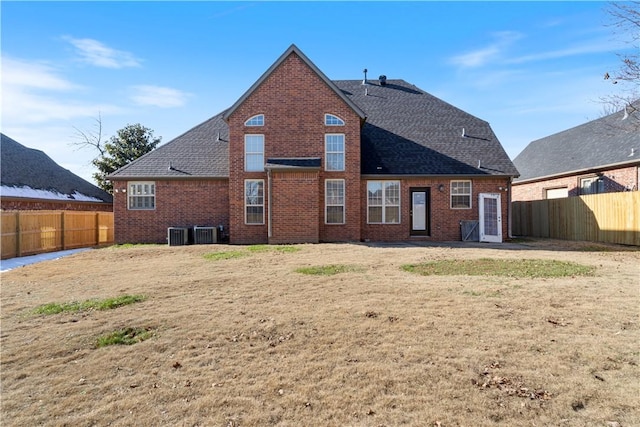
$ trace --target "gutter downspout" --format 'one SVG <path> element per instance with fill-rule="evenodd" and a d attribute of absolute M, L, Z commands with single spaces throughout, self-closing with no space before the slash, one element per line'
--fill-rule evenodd
<path fill-rule="evenodd" d="M 511 240 L 513 238 L 512 229 L 512 200 L 511 202 L 512 194 L 512 183 L 513 177 L 509 177 L 508 181 L 507 190 L 507 198 L 508 228 L 508 236 Z"/>
<path fill-rule="evenodd" d="M 267 218 L 268 224 L 268 239 L 271 240 L 272 236 L 272 198 L 271 196 L 272 190 L 271 169 L 267 169 L 267 175 L 268 187 L 267 191 L 268 203 L 268 214 Z"/>

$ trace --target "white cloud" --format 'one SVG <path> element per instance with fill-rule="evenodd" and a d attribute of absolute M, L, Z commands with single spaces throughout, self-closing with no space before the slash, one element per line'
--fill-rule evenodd
<path fill-rule="evenodd" d="M 78 39 L 68 36 L 62 38 L 72 44 L 82 59 L 82 61 L 97 67 L 110 68 L 117 69 L 131 67 L 137 67 L 141 66 L 141 61 L 129 52 L 117 50 L 107 46 L 99 41 L 87 38 L 82 39 Z"/>
<path fill-rule="evenodd" d="M 496 60 L 502 57 L 504 52 L 516 41 L 522 37 L 522 34 L 512 31 L 502 31 L 493 34 L 494 41 L 487 46 L 482 48 L 455 56 L 450 59 L 450 62 L 455 65 L 465 68 L 472 68 L 479 67 Z"/>
<path fill-rule="evenodd" d="M 56 70 L 50 65 L 44 62 L 30 62 L 5 56 L 2 56 L 2 86 L 15 87 L 25 87 L 52 90 L 60 90 L 65 91 L 79 88 L 79 87 L 63 78 L 56 75 Z"/>
<path fill-rule="evenodd" d="M 148 85 L 131 86 L 132 93 L 130 98 L 135 104 L 143 106 L 155 106 L 164 108 L 179 107 L 184 105 L 190 94 L 172 88 Z"/>
<path fill-rule="evenodd" d="M 604 41 L 592 40 L 583 44 L 561 49 L 520 56 L 506 60 L 505 63 L 512 64 L 516 64 L 562 58 L 587 54 L 612 52 L 618 49 L 620 45 Z"/>

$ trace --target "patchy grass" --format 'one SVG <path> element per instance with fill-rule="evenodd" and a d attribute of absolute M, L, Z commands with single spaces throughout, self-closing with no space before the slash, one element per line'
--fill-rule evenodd
<path fill-rule="evenodd" d="M 355 272 L 364 272 L 365 270 L 362 266 L 351 265 L 334 264 L 330 265 L 320 266 L 302 267 L 295 270 L 298 273 L 310 275 L 317 275 L 326 276 L 344 273 Z"/>
<path fill-rule="evenodd" d="M 216 261 L 234 259 L 241 258 L 249 255 L 249 253 L 242 251 L 234 250 L 236 251 L 229 251 L 215 252 L 207 253 L 203 255 L 204 258 L 211 261 Z"/>
<path fill-rule="evenodd" d="M 299 247 L 291 245 L 272 245 L 262 244 L 260 245 L 252 245 L 247 247 L 247 250 L 254 253 L 265 252 L 295 253 L 301 249 Z"/>
<path fill-rule="evenodd" d="M 498 259 L 482 258 L 480 259 L 448 260 L 435 261 L 418 264 L 406 264 L 401 267 L 405 271 L 426 276 L 433 275 L 449 276 L 454 275 L 483 276 L 503 276 L 515 278 L 548 278 L 572 276 L 584 276 L 593 275 L 595 271 L 594 267 L 579 264 L 572 262 L 551 260 L 531 259 L 514 260 L 508 259 Z"/>
<path fill-rule="evenodd" d="M 152 337 L 154 332 L 149 328 L 130 328 L 126 328 L 117 330 L 99 337 L 96 341 L 96 347 L 99 348 L 112 345 L 131 345 L 143 341 Z"/>
<path fill-rule="evenodd" d="M 146 297 L 139 295 L 123 295 L 118 297 L 108 298 L 100 300 L 94 299 L 78 302 L 77 301 L 64 303 L 48 303 L 40 306 L 33 310 L 33 314 L 51 315 L 66 312 L 74 313 L 76 312 L 94 310 L 105 310 L 114 309 L 122 306 L 144 301 Z"/>

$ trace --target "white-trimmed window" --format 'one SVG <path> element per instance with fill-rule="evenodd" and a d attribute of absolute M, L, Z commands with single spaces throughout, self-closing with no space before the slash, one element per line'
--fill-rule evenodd
<path fill-rule="evenodd" d="M 324 121 L 326 126 L 344 126 L 345 124 L 344 120 L 334 115 L 330 114 L 325 114 L 325 119 Z"/>
<path fill-rule="evenodd" d="M 604 192 L 604 181 L 597 176 L 593 177 L 585 178 L 580 179 L 580 195 L 598 194 Z"/>
<path fill-rule="evenodd" d="M 325 170 L 330 171 L 345 171 L 345 134 L 325 134 Z"/>
<path fill-rule="evenodd" d="M 472 206 L 471 199 L 472 201 L 472 184 L 470 180 L 461 180 L 457 181 L 451 181 L 450 185 L 451 203 L 451 209 L 470 209 Z"/>
<path fill-rule="evenodd" d="M 367 181 L 367 193 L 368 215 L 367 222 L 371 224 L 396 224 L 400 223 L 400 181 Z"/>
<path fill-rule="evenodd" d="M 264 180 L 245 180 L 245 224 L 255 224 L 260 225 L 264 224 Z"/>
<path fill-rule="evenodd" d="M 259 114 L 254 116 L 250 118 L 245 122 L 245 126 L 264 126 L 264 116 L 263 114 Z"/>
<path fill-rule="evenodd" d="M 128 189 L 128 210 L 151 210 L 155 209 L 155 182 L 129 182 Z"/>
<path fill-rule="evenodd" d="M 254 171 L 264 171 L 264 135 L 252 134 L 245 134 L 245 171 L 249 172 Z"/>
<path fill-rule="evenodd" d="M 329 179 L 325 181 L 325 224 L 345 224 L 345 180 L 341 179 Z"/>

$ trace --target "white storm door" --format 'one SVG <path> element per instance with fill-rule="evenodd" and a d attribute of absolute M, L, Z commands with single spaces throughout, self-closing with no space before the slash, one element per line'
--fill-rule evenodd
<path fill-rule="evenodd" d="M 479 232 L 480 236 L 479 240 L 482 242 L 502 242 L 501 206 L 501 201 L 500 194 L 488 193 L 481 193 L 479 196 Z"/>

